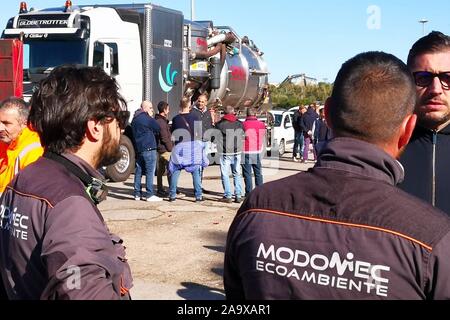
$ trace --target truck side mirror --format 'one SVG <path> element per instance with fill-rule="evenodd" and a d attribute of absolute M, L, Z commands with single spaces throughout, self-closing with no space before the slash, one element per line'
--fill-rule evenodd
<path fill-rule="evenodd" d="M 93 66 L 96 66 L 102 68 L 105 72 L 106 73 L 111 76 L 112 72 L 113 54 L 113 49 L 108 45 L 104 43 L 97 41 L 94 45 Z"/>

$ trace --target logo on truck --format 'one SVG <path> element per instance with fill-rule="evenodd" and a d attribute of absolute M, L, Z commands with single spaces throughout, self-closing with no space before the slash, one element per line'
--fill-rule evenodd
<path fill-rule="evenodd" d="M 169 93 L 173 88 L 175 84 L 174 82 L 175 78 L 178 73 L 177 71 L 171 71 L 171 67 L 172 63 L 168 63 L 166 70 L 165 78 L 164 80 L 161 67 L 160 65 L 159 72 L 159 82 L 161 87 L 164 92 Z"/>
<path fill-rule="evenodd" d="M 68 14 L 61 15 L 42 15 L 22 16 L 18 18 L 17 24 L 19 28 L 67 28 L 69 23 L 69 19 L 70 15 Z"/>

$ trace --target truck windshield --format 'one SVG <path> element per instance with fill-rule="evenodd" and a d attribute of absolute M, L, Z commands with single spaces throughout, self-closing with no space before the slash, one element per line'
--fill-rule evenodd
<path fill-rule="evenodd" d="M 31 41 L 25 44 L 24 67 L 29 69 L 29 73 L 42 73 L 48 69 L 64 64 L 78 64 L 87 65 L 87 46 L 86 41 L 81 40 L 61 41 L 48 40 L 44 41 Z"/>

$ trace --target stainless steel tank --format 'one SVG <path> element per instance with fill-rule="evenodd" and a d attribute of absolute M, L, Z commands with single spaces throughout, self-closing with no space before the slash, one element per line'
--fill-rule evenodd
<path fill-rule="evenodd" d="M 235 33 L 237 40 L 233 45 L 228 47 L 225 63 L 222 70 L 221 77 L 221 84 L 219 89 L 210 91 L 210 103 L 220 104 L 223 106 L 230 105 L 241 110 L 251 106 L 259 108 L 263 104 L 268 85 L 268 68 L 266 62 L 262 59 L 261 54 L 257 48 L 242 41 Z M 224 32 L 231 32 L 236 33 L 229 27 L 217 27 Z"/>
<path fill-rule="evenodd" d="M 262 58 L 259 52 L 251 48 L 244 44 L 242 47 L 242 51 L 248 63 L 249 76 L 248 79 L 245 93 L 238 105 L 247 107 L 248 106 L 252 106 L 257 107 L 257 103 L 259 105 L 265 90 L 267 90 L 268 80 L 268 70 L 266 62 Z"/>
<path fill-rule="evenodd" d="M 237 108 L 245 93 L 249 76 L 248 64 L 243 54 L 239 52 L 232 55 L 228 54 L 227 55 L 221 74 L 220 88 L 216 90 L 212 90 L 210 96 L 210 103 L 217 103 L 223 106 L 230 105 Z"/>
<path fill-rule="evenodd" d="M 210 97 L 208 105 L 219 107 L 230 105 L 237 109 L 241 110 L 252 106 L 261 109 L 267 95 L 268 85 L 268 70 L 266 62 L 262 58 L 262 54 L 256 46 L 246 37 L 241 39 L 231 27 L 214 27 L 211 21 L 205 21 L 197 22 L 185 21 L 185 42 L 189 50 L 189 59 L 185 58 L 189 67 L 185 69 L 187 76 L 185 95 L 197 95 L 201 92 L 208 92 Z"/>

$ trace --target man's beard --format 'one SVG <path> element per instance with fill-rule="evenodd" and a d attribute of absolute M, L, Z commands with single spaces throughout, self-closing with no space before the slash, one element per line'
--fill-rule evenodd
<path fill-rule="evenodd" d="M 416 107 L 416 113 L 418 116 L 418 124 L 425 128 L 432 129 L 436 129 L 442 125 L 447 124 L 450 120 L 450 106 L 442 100 L 442 102 L 446 107 L 446 112 L 442 113 L 443 114 L 437 115 L 432 113 L 428 113 L 422 110 L 421 111 L 421 106 L 426 106 L 429 101 L 432 100 L 432 97 L 426 97 L 421 99 L 420 99 L 418 103 L 418 107 Z"/>
<path fill-rule="evenodd" d="M 104 136 L 103 143 L 97 156 L 97 168 L 114 164 L 121 159 L 122 155 L 119 145 L 120 147 L 119 141 L 113 141 L 110 131 L 106 128 Z"/>
<path fill-rule="evenodd" d="M 418 122 L 422 127 L 430 129 L 436 129 L 440 126 L 450 121 L 450 114 L 447 114 L 443 116 L 438 118 L 439 119 L 427 117 L 426 115 L 421 116 L 418 121 Z"/>

